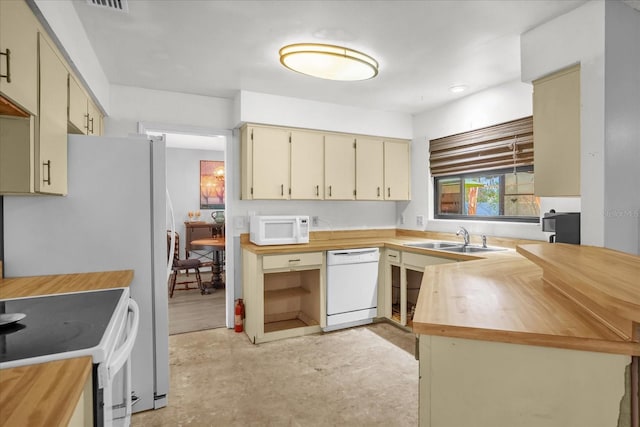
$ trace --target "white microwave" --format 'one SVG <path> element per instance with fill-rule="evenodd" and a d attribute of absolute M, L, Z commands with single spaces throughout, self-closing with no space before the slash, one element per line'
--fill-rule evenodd
<path fill-rule="evenodd" d="M 309 242 L 309 216 L 289 215 L 280 215 L 276 216 L 252 216 L 250 219 L 250 241 L 257 245 L 272 245 L 301 244 Z"/>

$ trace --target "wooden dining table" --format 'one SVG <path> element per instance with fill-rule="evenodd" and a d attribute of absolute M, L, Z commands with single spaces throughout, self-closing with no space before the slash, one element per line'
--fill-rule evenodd
<path fill-rule="evenodd" d="M 217 237 L 215 238 L 206 238 L 193 240 L 189 243 L 193 246 L 200 246 L 205 247 L 211 250 L 211 262 L 212 276 L 210 286 L 215 289 L 224 287 L 224 282 L 221 275 L 222 271 L 223 254 L 225 250 L 225 237 Z"/>

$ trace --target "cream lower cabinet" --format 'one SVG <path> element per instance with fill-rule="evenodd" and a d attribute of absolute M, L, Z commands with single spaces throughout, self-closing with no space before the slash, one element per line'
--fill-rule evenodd
<path fill-rule="evenodd" d="M 454 260 L 409 252 L 387 249 L 386 256 L 385 289 L 386 301 L 390 301 L 389 307 L 385 313 L 385 316 L 401 326 L 411 326 L 414 312 L 422 282 L 424 270 L 426 266 L 457 262 Z"/>
<path fill-rule="evenodd" d="M 467 339 L 439 336 L 419 335 L 419 426 L 424 427 L 457 426 L 492 427 L 501 426 L 535 427 L 593 427 L 638 425 L 631 418 L 631 357 L 622 355 Z"/>
<path fill-rule="evenodd" d="M 402 288 L 401 284 L 402 280 L 401 274 L 402 266 L 402 252 L 394 249 L 386 248 L 382 259 L 384 260 L 384 278 L 382 282 L 384 291 L 378 293 L 384 295 L 384 308 L 382 312 L 383 317 L 390 319 L 399 324 L 401 324 L 400 302 L 402 298 L 406 299 L 406 296 L 401 295 Z"/>
<path fill-rule="evenodd" d="M 86 381 L 82 392 L 75 408 L 68 423 L 67 427 L 90 427 L 94 425 L 93 402 L 93 382 L 92 375 L 89 375 Z"/>
<path fill-rule="evenodd" d="M 270 255 L 259 255 L 243 249 L 243 295 L 245 307 L 245 318 L 244 329 L 249 338 L 254 344 L 286 338 L 321 332 L 322 327 L 326 327 L 325 252 L 317 252 Z"/>
<path fill-rule="evenodd" d="M 37 99 L 38 93 L 38 22 L 25 1 L 21 0 L 1 0 L 0 5 L 0 76 L 0 94 L 6 97 L 32 115 L 36 115 L 38 107 Z"/>
<path fill-rule="evenodd" d="M 325 200 L 354 200 L 356 188 L 355 177 L 355 137 L 347 135 L 336 135 L 333 134 L 325 136 Z"/>

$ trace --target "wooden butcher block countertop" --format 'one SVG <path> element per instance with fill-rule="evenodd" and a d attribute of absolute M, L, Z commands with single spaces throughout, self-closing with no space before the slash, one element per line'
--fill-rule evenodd
<path fill-rule="evenodd" d="M 124 287 L 128 287 L 133 278 L 133 270 L 122 270 L 118 271 L 50 275 L 10 278 L 0 279 L 0 299 L 4 299 L 73 292 L 88 291 Z"/>
<path fill-rule="evenodd" d="M 575 245 L 543 243 L 519 246 L 517 250 L 529 259 L 516 255 L 512 257 L 497 257 L 461 263 L 429 266 L 425 270 L 413 322 L 413 331 L 418 334 L 437 335 L 630 355 L 640 355 L 637 318 L 640 311 L 640 257 L 606 249 Z"/>
<path fill-rule="evenodd" d="M 0 370 L 0 426 L 62 426 L 67 425 L 87 379 L 91 372 L 92 362 L 90 357 L 76 358 Z M 133 278 L 133 270 L 38 276 L 0 279 L 0 299 L 4 299 L 74 292 L 99 290 L 129 286 Z"/>
<path fill-rule="evenodd" d="M 9 427 L 18 426 L 41 427 L 68 425 L 85 385 L 86 381 L 90 378 L 92 369 L 92 360 L 89 356 L 55 361 L 41 364 L 31 365 L 0 370 L 0 425 Z"/>

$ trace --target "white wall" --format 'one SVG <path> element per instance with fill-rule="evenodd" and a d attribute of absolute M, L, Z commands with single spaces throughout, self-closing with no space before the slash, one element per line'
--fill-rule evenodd
<path fill-rule="evenodd" d="M 184 257 L 185 240 L 186 232 L 184 222 L 189 219 L 187 213 L 191 211 L 201 211 L 201 220 L 211 222 L 211 209 L 200 209 L 199 177 L 201 160 L 213 160 L 224 161 L 224 151 L 166 148 L 166 169 L 167 173 L 166 180 L 173 207 L 176 224 L 176 231 L 181 235 L 180 248 L 180 258 Z"/>
<path fill-rule="evenodd" d="M 604 184 L 605 180 L 604 153 L 605 130 L 604 43 L 604 19 L 605 1 L 593 1 L 521 35 L 521 73 L 523 81 L 529 82 L 576 63 L 581 64 L 581 198 L 581 244 L 600 246 L 604 246 Z"/>
<path fill-rule="evenodd" d="M 428 147 L 429 140 L 497 124 L 532 115 L 532 88 L 531 84 L 516 81 L 497 86 L 414 116 L 413 124 L 412 171 L 412 202 L 398 204 L 398 217 L 404 216 L 405 223 L 397 226 L 406 229 L 448 232 L 455 232 L 460 224 L 465 226 L 472 235 L 484 234 L 491 236 L 516 237 L 543 240 L 547 238 L 539 224 L 511 223 L 486 221 L 433 220 L 433 187 L 428 165 L 429 154 Z M 579 210 L 579 199 L 541 199 L 541 213 L 554 207 L 557 211 Z M 418 226 L 416 218 L 420 214 L 427 220 L 424 227 Z"/>
<path fill-rule="evenodd" d="M 592 1 L 522 35 L 522 81 L 533 80 L 575 63 L 581 63 L 581 229 L 582 244 L 607 247 L 637 254 L 640 250 L 640 180 L 637 173 L 637 166 L 640 162 L 640 77 L 640 52 L 636 44 L 640 38 L 640 12 L 621 2 Z"/>
<path fill-rule="evenodd" d="M 607 2 L 605 12 L 605 142 L 604 233 L 604 243 L 606 247 L 640 255 L 640 175 L 637 171 L 640 160 L 640 49 L 637 44 L 640 40 L 640 13 L 619 2 Z"/>
<path fill-rule="evenodd" d="M 105 134 L 109 136 L 127 136 L 138 131 L 138 121 L 161 123 L 171 125 L 182 125 L 222 129 L 232 129 L 236 123 L 232 123 L 233 100 L 211 97 L 117 85 L 110 85 L 110 103 L 113 113 L 105 119 Z"/>
<path fill-rule="evenodd" d="M 410 114 L 386 111 L 374 110 L 287 97 L 245 91 L 241 91 L 239 99 L 240 103 L 240 116 L 237 123 L 244 122 L 260 123 L 340 132 L 409 139 L 412 137 L 412 122 Z"/>

